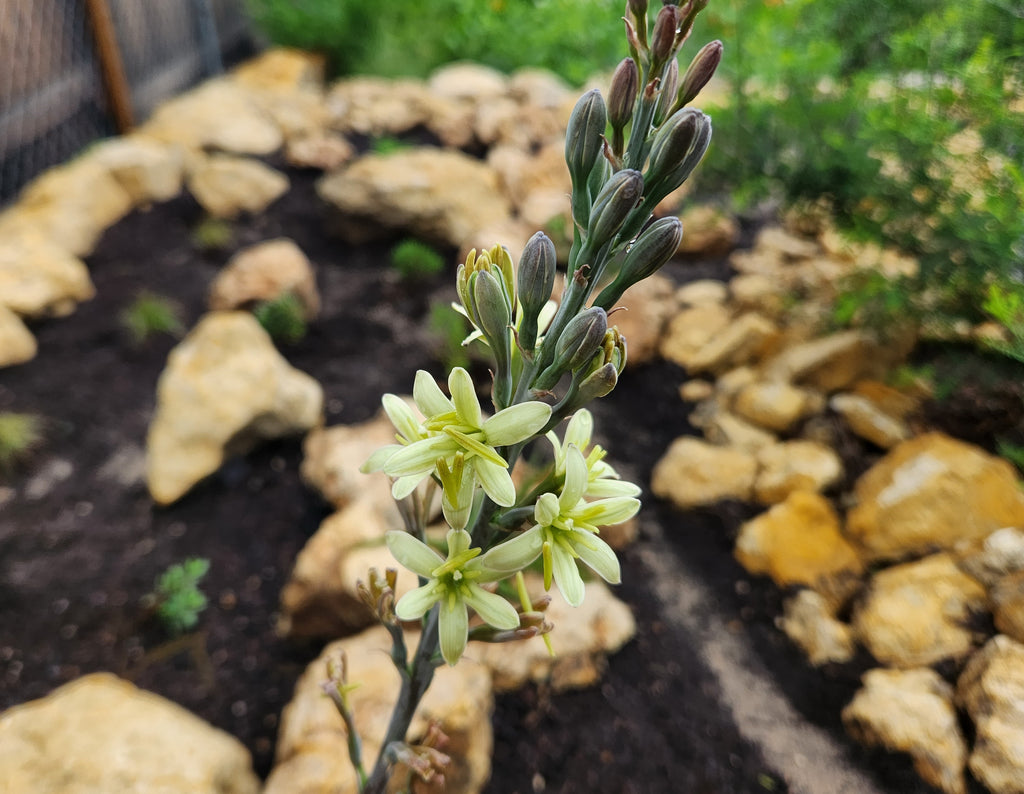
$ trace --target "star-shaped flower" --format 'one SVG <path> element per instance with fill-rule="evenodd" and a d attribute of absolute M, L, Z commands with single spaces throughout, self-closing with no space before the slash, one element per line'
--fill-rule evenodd
<path fill-rule="evenodd" d="M 448 549 L 447 558 L 443 558 L 427 545 L 406 532 L 392 531 L 385 534 L 386 544 L 395 558 L 405 567 L 430 581 L 404 595 L 396 605 L 395 612 L 402 621 L 419 619 L 436 604 L 440 604 L 439 621 L 439 638 L 442 655 L 449 665 L 454 665 L 462 655 L 468 640 L 468 607 L 472 608 L 486 623 L 499 629 L 511 631 L 519 627 L 519 617 L 515 608 L 503 598 L 484 589 L 480 584 L 504 579 L 509 574 L 487 567 L 480 548 L 470 548 L 471 538 L 465 530 L 452 529 L 447 533 Z"/>
<path fill-rule="evenodd" d="M 522 568 L 522 559 L 533 561 L 538 555 L 543 557 L 545 588 L 549 589 L 553 580 L 568 603 L 574 607 L 583 602 L 584 584 L 576 562 L 578 558 L 610 584 L 617 584 L 620 580 L 620 566 L 617 558 L 610 546 L 598 537 L 598 527 L 618 524 L 629 519 L 639 510 L 640 502 L 633 497 L 615 496 L 588 502 L 583 497 L 588 485 L 588 465 L 579 449 L 571 443 L 565 449 L 565 480 L 560 495 L 545 493 L 538 498 L 534 511 L 536 524 L 531 529 L 491 549 L 482 559 L 488 567 L 511 572 Z"/>
<path fill-rule="evenodd" d="M 562 442 L 553 430 L 545 435 L 554 449 L 554 474 L 559 477 L 564 477 L 566 468 L 566 453 L 570 445 L 574 446 L 584 455 L 587 468 L 587 484 L 583 494 L 588 497 L 609 497 L 622 496 L 637 497 L 642 490 L 634 484 L 620 479 L 619 475 L 612 466 L 604 461 L 607 452 L 599 445 L 595 445 L 589 450 L 593 429 L 593 419 L 591 413 L 585 408 L 577 411 L 571 418 L 566 427 Z"/>

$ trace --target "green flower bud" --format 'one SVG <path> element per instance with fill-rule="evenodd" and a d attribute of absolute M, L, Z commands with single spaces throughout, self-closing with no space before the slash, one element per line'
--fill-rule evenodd
<path fill-rule="evenodd" d="M 477 325 L 492 345 L 506 338 L 510 320 L 510 308 L 503 290 L 498 280 L 491 272 L 483 271 L 476 274 L 473 280 L 473 300 Z"/>
<path fill-rule="evenodd" d="M 574 186 L 584 185 L 602 151 L 604 134 L 607 121 L 607 112 L 604 100 L 597 89 L 593 89 L 582 96 L 575 105 L 568 123 L 565 144 L 565 157 Z"/>
<path fill-rule="evenodd" d="M 606 330 L 601 346 L 590 362 L 588 367 L 583 370 L 587 377 L 609 364 L 615 367 L 616 373 L 621 373 L 625 366 L 627 358 L 626 342 L 625 338 L 615 326 Z"/>
<path fill-rule="evenodd" d="M 639 86 L 639 71 L 636 61 L 630 57 L 622 60 L 614 72 L 609 93 L 608 112 L 609 122 L 614 130 L 621 130 L 628 124 L 632 117 Z"/>
<path fill-rule="evenodd" d="M 509 317 L 514 313 L 516 301 L 514 271 L 511 256 L 506 248 L 497 244 L 489 251 L 484 251 L 477 255 L 476 250 L 471 250 L 465 263 L 457 268 L 456 288 L 461 302 L 470 320 L 483 331 L 481 319 L 476 306 L 475 285 L 476 277 L 481 273 L 491 273 L 500 289 Z"/>
<path fill-rule="evenodd" d="M 622 226 L 639 201 L 644 189 L 644 179 L 640 172 L 630 169 L 623 169 L 612 175 L 594 201 L 589 221 L 588 234 L 589 240 L 594 247 L 603 245 L 610 240 Z"/>
<path fill-rule="evenodd" d="M 699 110 L 686 108 L 676 112 L 656 132 L 653 140 L 647 172 L 648 198 L 653 201 L 658 201 L 681 185 L 700 161 L 706 151 L 711 139 L 711 119 Z"/>
<path fill-rule="evenodd" d="M 544 232 L 537 232 L 528 241 L 521 256 L 518 268 L 518 286 L 519 298 L 526 314 L 537 315 L 551 297 L 555 281 L 557 256 L 554 244 Z"/>
<path fill-rule="evenodd" d="M 647 49 L 647 38 L 648 4 L 647 0 L 627 0 L 625 19 L 627 30 L 627 36 L 630 40 L 630 45 L 634 50 Z"/>
<path fill-rule="evenodd" d="M 610 363 L 603 366 L 585 378 L 580 384 L 575 394 L 569 402 L 567 412 L 574 411 L 595 399 L 605 396 L 613 390 L 617 384 L 618 372 L 615 366 Z"/>
<path fill-rule="evenodd" d="M 663 70 L 658 101 L 654 117 L 654 126 L 659 126 L 669 115 L 675 102 L 679 79 L 679 63 L 673 56 Z"/>
<path fill-rule="evenodd" d="M 575 371 L 589 362 L 603 343 L 607 327 L 607 315 L 604 309 L 592 307 L 583 311 L 569 321 L 557 342 L 554 365 L 561 371 Z"/>
<path fill-rule="evenodd" d="M 715 40 L 705 45 L 695 56 L 691 62 L 682 79 L 677 100 L 677 107 L 683 107 L 693 101 L 714 74 L 721 61 L 723 50 L 723 45 L 721 41 Z"/>
<path fill-rule="evenodd" d="M 603 290 L 595 301 L 595 305 L 608 309 L 617 302 L 629 287 L 649 277 L 662 267 L 677 252 L 683 233 L 683 224 L 678 218 L 670 216 L 655 221 L 642 232 L 626 254 L 614 281 Z"/>
<path fill-rule="evenodd" d="M 673 5 L 666 5 L 660 10 L 657 16 L 651 38 L 652 73 L 657 74 L 665 63 L 674 55 L 676 34 L 679 27 L 679 9 Z"/>

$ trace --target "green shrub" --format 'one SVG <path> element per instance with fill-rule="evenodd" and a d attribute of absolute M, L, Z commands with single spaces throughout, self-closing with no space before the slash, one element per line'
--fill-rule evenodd
<path fill-rule="evenodd" d="M 985 311 L 1006 330 L 1008 339 L 1004 341 L 990 340 L 986 342 L 988 347 L 1020 362 L 1024 362 L 1024 289 L 1019 284 L 1015 291 L 997 284 L 991 284 L 989 288 L 988 294 L 983 306 Z"/>
<path fill-rule="evenodd" d="M 184 333 L 185 327 L 181 318 L 181 308 L 171 300 L 143 290 L 133 302 L 122 311 L 119 317 L 121 323 L 137 346 L 143 344 L 156 335 L 165 334 L 180 338 Z"/>
<path fill-rule="evenodd" d="M 256 319 L 273 340 L 280 343 L 293 344 L 299 342 L 305 337 L 307 330 L 304 305 L 293 293 L 288 292 L 273 300 L 261 302 L 253 310 Z"/>
<path fill-rule="evenodd" d="M 26 413 L 0 412 L 0 472 L 10 471 L 36 449 L 43 439 L 43 421 L 39 416 Z"/>
<path fill-rule="evenodd" d="M 418 279 L 437 275 L 445 270 L 445 262 L 443 257 L 428 245 L 412 238 L 402 241 L 391 250 L 391 267 L 404 279 Z"/>
<path fill-rule="evenodd" d="M 170 566 L 157 580 L 154 591 L 145 600 L 155 607 L 157 616 L 170 634 L 180 634 L 197 626 L 199 614 L 207 607 L 207 598 L 199 588 L 199 583 L 206 575 L 210 566 L 209 560 L 202 558 L 190 558 L 181 563 Z"/>

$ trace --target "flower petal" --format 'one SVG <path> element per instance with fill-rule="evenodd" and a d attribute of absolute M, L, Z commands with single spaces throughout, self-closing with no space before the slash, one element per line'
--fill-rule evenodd
<path fill-rule="evenodd" d="M 564 439 L 565 445 L 574 444 L 582 451 L 590 444 L 593 428 L 593 418 L 588 409 L 581 408 L 571 418 L 566 428 Z"/>
<path fill-rule="evenodd" d="M 418 441 L 402 448 L 389 457 L 384 466 L 385 473 L 394 477 L 399 477 L 417 474 L 423 475 L 432 472 L 436 464 L 437 458 L 453 454 L 457 449 L 457 443 L 447 436 L 443 435 Z"/>
<path fill-rule="evenodd" d="M 419 473 L 417 474 L 400 477 L 394 480 L 392 487 L 392 495 L 395 500 L 399 501 L 410 495 L 420 483 L 430 475 Z"/>
<path fill-rule="evenodd" d="M 585 592 L 584 583 L 575 560 L 576 559 L 557 543 L 552 545 L 552 564 L 554 581 L 565 600 L 573 607 L 577 607 L 582 603 Z"/>
<path fill-rule="evenodd" d="M 471 544 L 471 534 L 464 530 L 455 528 L 449 530 L 446 535 L 446 539 L 448 547 L 448 560 L 468 550 Z"/>
<path fill-rule="evenodd" d="M 590 481 L 587 486 L 585 496 L 598 498 L 617 497 L 635 497 L 640 495 L 642 490 L 639 486 L 627 481 L 610 478 L 599 478 Z"/>
<path fill-rule="evenodd" d="M 397 531 L 393 530 L 385 533 L 385 542 L 395 559 L 406 568 L 421 576 L 430 577 L 432 571 L 445 562 L 438 554 L 424 543 L 405 531 Z"/>
<path fill-rule="evenodd" d="M 607 543 L 595 535 L 580 530 L 574 533 L 573 547 L 576 552 L 585 563 L 606 581 L 612 584 L 619 584 L 621 580 L 621 571 L 619 562 L 615 553 Z"/>
<path fill-rule="evenodd" d="M 586 462 L 579 448 L 571 444 L 566 447 L 566 465 L 564 483 L 558 499 L 561 512 L 565 513 L 575 507 L 582 498 L 588 483 L 588 471 Z"/>
<path fill-rule="evenodd" d="M 538 401 L 530 401 L 510 406 L 500 411 L 485 421 L 482 426 L 488 443 L 496 447 L 514 444 L 531 437 L 547 423 L 551 415 L 551 406 Z"/>
<path fill-rule="evenodd" d="M 454 410 L 454 405 L 443 393 L 432 376 L 424 370 L 418 370 L 415 377 L 413 393 L 415 402 L 426 418 L 449 412 Z"/>
<path fill-rule="evenodd" d="M 476 583 L 470 583 L 464 592 L 464 597 L 467 604 L 472 607 L 481 618 L 490 625 L 503 630 L 512 630 L 518 628 L 520 623 L 517 611 L 505 598 L 485 590 Z"/>
<path fill-rule="evenodd" d="M 417 418 L 404 400 L 393 394 L 385 394 L 381 400 L 385 411 L 395 428 L 402 437 L 409 441 L 414 441 L 423 437 L 423 431 Z"/>
<path fill-rule="evenodd" d="M 473 428 L 480 428 L 482 421 L 481 408 L 475 392 L 475 388 L 472 379 L 466 370 L 460 367 L 455 367 L 450 373 L 448 383 L 455 409 L 463 423 Z"/>
<path fill-rule="evenodd" d="M 442 655 L 449 665 L 454 666 L 458 661 L 465 649 L 468 637 L 468 617 L 465 604 L 461 598 L 455 597 L 453 593 L 445 593 L 440 600 L 439 631 L 440 644 Z"/>
<path fill-rule="evenodd" d="M 641 504 L 637 499 L 629 497 L 611 497 L 584 504 L 578 509 L 572 511 L 572 518 L 598 526 L 608 526 L 621 523 L 636 515 Z"/>
<path fill-rule="evenodd" d="M 365 474 L 382 470 L 388 459 L 397 451 L 403 449 L 403 446 L 398 444 L 390 444 L 377 449 L 360 467 L 360 471 Z"/>
<path fill-rule="evenodd" d="M 415 620 L 421 618 L 438 600 L 444 590 L 438 588 L 436 582 L 431 582 L 408 592 L 396 603 L 395 613 L 400 620 Z"/>
<path fill-rule="evenodd" d="M 515 502 L 516 495 L 514 484 L 507 469 L 488 460 L 477 457 L 471 461 L 480 483 L 485 492 L 498 506 L 511 507 Z"/>
<path fill-rule="evenodd" d="M 540 526 L 551 526 L 559 516 L 560 512 L 558 498 L 552 493 L 546 493 L 537 498 L 534 511 L 535 519 Z"/>
<path fill-rule="evenodd" d="M 500 572 L 503 576 L 509 573 L 520 571 L 535 560 L 540 554 L 543 543 L 543 535 L 540 527 L 536 526 L 519 535 L 494 546 L 481 557 L 474 561 L 480 569 L 488 569 L 494 572 Z M 487 580 L 487 572 L 481 580 Z"/>

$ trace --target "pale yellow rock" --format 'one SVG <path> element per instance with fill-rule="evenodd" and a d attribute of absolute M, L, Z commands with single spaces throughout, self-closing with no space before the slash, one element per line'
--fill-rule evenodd
<path fill-rule="evenodd" d="M 578 97 L 576 90 L 560 77 L 548 70 L 534 67 L 522 67 L 509 76 L 508 91 L 510 96 L 527 105 L 548 109 L 563 109 L 567 103 L 574 103 Z"/>
<path fill-rule="evenodd" d="M 887 414 L 865 397 L 851 393 L 835 394 L 829 401 L 829 407 L 843 418 L 855 434 L 884 449 L 890 449 L 911 436 L 910 427 L 900 419 Z"/>
<path fill-rule="evenodd" d="M 628 362 L 633 365 L 648 363 L 656 358 L 664 327 L 676 308 L 673 283 L 661 274 L 656 274 L 627 289 L 615 306 L 623 308 L 608 318 L 609 325 L 617 327 L 625 337 L 628 347 Z"/>
<path fill-rule="evenodd" d="M 763 374 L 766 379 L 788 381 L 792 383 L 810 386 L 829 392 L 845 388 L 859 380 L 883 370 L 898 358 L 900 351 L 894 349 L 884 353 L 870 335 L 862 331 L 852 330 L 837 333 L 787 347 L 765 364 Z"/>
<path fill-rule="evenodd" d="M 334 82 L 325 99 L 330 125 L 334 130 L 377 136 L 404 134 L 418 125 L 426 125 L 432 113 L 430 106 L 434 99 L 422 81 L 409 79 L 391 79 L 373 76 L 357 76 Z"/>
<path fill-rule="evenodd" d="M 0 303 L 0 367 L 11 366 L 27 362 L 34 358 L 37 352 L 37 344 L 35 338 L 22 321 L 19 316 Z"/>
<path fill-rule="evenodd" d="M 855 611 L 853 623 L 859 639 L 880 663 L 905 669 L 933 664 L 947 659 L 961 660 L 973 650 L 977 637 L 969 627 L 972 617 L 988 612 L 984 587 L 958 569 L 951 555 L 942 553 L 879 571 L 872 578 L 866 595 Z"/>
<path fill-rule="evenodd" d="M 25 703 L 0 714 L 0 780 L 4 794 L 97 794 L 101 792 L 131 792 L 135 794 L 254 794 L 261 790 L 248 752 L 239 741 L 171 702 L 106 673 L 96 673 L 66 684 L 42 699 Z"/>
<path fill-rule="evenodd" d="M 705 438 L 710 442 L 719 446 L 728 447 L 754 454 L 777 443 L 777 439 L 773 434 L 746 421 L 725 410 L 718 408 L 698 422 L 695 417 L 691 417 L 691 423 L 702 428 Z"/>
<path fill-rule="evenodd" d="M 431 92 L 439 97 L 477 102 L 507 95 L 510 89 L 510 79 L 496 69 L 480 64 L 469 62 L 458 62 L 442 66 L 431 74 L 428 80 L 428 86 Z"/>
<path fill-rule="evenodd" d="M 27 233 L 11 238 L 0 237 L 0 305 L 21 316 L 32 318 L 69 315 L 79 303 L 93 298 L 95 291 L 85 264 L 77 257 L 36 233 Z"/>
<path fill-rule="evenodd" d="M 248 88 L 285 93 L 318 88 L 323 82 L 325 70 L 325 62 L 323 56 L 301 50 L 276 47 L 265 51 L 235 68 L 231 75 L 234 81 Z"/>
<path fill-rule="evenodd" d="M 663 336 L 661 347 L 661 356 L 687 369 L 703 347 L 711 343 L 715 336 L 727 328 L 732 318 L 731 310 L 721 304 L 708 302 L 681 311 L 670 320 Z"/>
<path fill-rule="evenodd" d="M 786 432 L 815 408 L 814 396 L 806 390 L 795 387 L 784 381 L 760 381 L 744 387 L 736 395 L 732 403 L 733 410 L 740 416 L 761 427 L 774 432 Z"/>
<path fill-rule="evenodd" d="M 681 286 L 677 291 L 676 298 L 680 306 L 692 307 L 704 304 L 723 304 L 728 300 L 729 294 L 728 286 L 722 282 L 710 279 L 700 279 Z"/>
<path fill-rule="evenodd" d="M 1024 642 L 1024 572 L 1019 571 L 1007 575 L 1001 579 L 990 589 L 989 594 L 996 628 L 1004 634 L 1019 642 Z"/>
<path fill-rule="evenodd" d="M 778 226 L 767 226 L 760 231 L 755 239 L 754 248 L 776 252 L 783 259 L 792 261 L 814 257 L 819 253 L 820 249 L 815 241 L 802 238 L 795 235 Z"/>
<path fill-rule="evenodd" d="M 764 504 L 776 504 L 783 501 L 792 494 L 799 491 L 824 491 L 840 481 L 844 473 L 841 459 L 830 447 L 811 440 L 794 440 L 764 447 L 757 452 L 758 472 L 754 485 L 754 498 Z"/>
<path fill-rule="evenodd" d="M 967 757 L 967 748 L 952 701 L 952 688 L 932 669 L 893 670 L 873 669 L 863 676 L 863 686 L 842 712 L 843 723 L 850 735 L 860 743 L 871 746 L 881 746 L 893 751 L 909 753 L 914 762 L 914 768 L 924 780 L 948 794 L 966 794 L 964 774 Z"/>
<path fill-rule="evenodd" d="M 679 254 L 691 256 L 718 257 L 728 254 L 736 245 L 739 234 L 739 227 L 735 217 L 709 205 L 698 205 L 688 209 L 679 217 L 683 223 L 684 233 L 678 249 Z"/>
<path fill-rule="evenodd" d="M 986 536 L 981 544 L 973 544 L 962 550 L 959 562 L 961 569 L 987 587 L 991 587 L 1008 575 L 1024 571 L 1024 530 L 1016 527 L 1004 527 Z"/>
<path fill-rule="evenodd" d="M 701 402 L 713 396 L 714 392 L 714 385 L 709 381 L 702 379 L 692 379 L 685 382 L 679 387 L 680 398 L 687 402 Z"/>
<path fill-rule="evenodd" d="M 1024 712 L 1020 706 L 1024 701 L 1024 645 L 1003 635 L 997 635 L 969 660 L 957 683 L 957 703 L 967 711 L 975 725 L 976 736 L 969 761 L 971 772 L 993 794 L 1018 794 L 1024 790 L 1024 756 L 1020 753 L 1024 743 Z"/>
<path fill-rule="evenodd" d="M 307 668 L 296 686 L 295 695 L 282 714 L 275 765 L 262 794 L 357 794 L 356 777 L 346 753 L 347 738 L 344 723 L 331 701 L 323 694 L 322 683 L 328 679 L 327 660 L 346 653 L 349 681 L 360 685 L 349 694 L 356 725 L 360 728 L 366 765 L 371 768 L 380 748 L 399 688 L 399 676 L 389 657 L 391 645 L 389 634 L 380 626 L 332 644 Z M 414 745 L 424 738 L 431 721 L 436 721 L 449 740 L 443 751 L 453 759 L 446 772 L 445 794 L 478 794 L 489 777 L 493 735 L 490 719 L 493 703 L 490 673 L 468 655 L 456 667 L 440 666 L 417 712 L 407 738 Z M 407 633 L 406 642 L 413 650 L 416 646 L 417 635 Z"/>
<path fill-rule="evenodd" d="M 652 475 L 651 488 L 654 495 L 671 501 L 679 508 L 686 509 L 709 504 L 725 499 L 749 500 L 757 470 L 757 463 L 753 456 L 745 451 L 716 446 L 692 437 L 682 437 L 675 440 L 655 466 Z"/>
<path fill-rule="evenodd" d="M 787 307 L 787 289 L 777 280 L 763 274 L 753 273 L 736 275 L 729 283 L 729 291 L 734 305 L 742 311 L 755 310 L 772 318 L 779 318 L 783 316 Z"/>
<path fill-rule="evenodd" d="M 211 310 L 228 310 L 242 308 L 261 301 L 272 301 L 290 292 L 301 302 L 307 321 L 315 318 L 321 306 L 312 264 L 295 242 L 287 238 L 280 238 L 256 244 L 240 250 L 233 256 L 211 284 L 208 303 Z"/>
<path fill-rule="evenodd" d="M 958 544 L 984 538 L 997 529 L 1009 526 L 1024 526 L 1024 495 L 1020 490 L 1015 470 L 1007 461 L 988 454 L 979 448 L 938 433 L 930 433 L 899 444 L 858 480 L 854 489 L 855 505 L 848 514 L 847 531 L 868 556 L 879 559 L 894 559 L 935 548 L 954 549 Z"/>
<path fill-rule="evenodd" d="M 135 206 L 144 206 L 152 203 L 168 201 L 181 193 L 184 176 L 184 154 L 177 145 L 165 143 L 140 135 L 130 135 L 111 139 L 97 144 L 87 155 L 108 170 L 130 197 Z"/>
<path fill-rule="evenodd" d="M 716 396 L 725 404 L 731 405 L 731 402 L 742 389 L 756 381 L 758 377 L 757 371 L 752 366 L 744 365 L 728 371 L 717 378 L 715 385 Z"/>
<path fill-rule="evenodd" d="M 854 550 L 841 533 L 839 518 L 827 499 L 815 493 L 799 491 L 793 493 L 785 501 L 742 525 L 734 552 L 736 558 L 750 573 L 768 575 L 781 587 L 803 585 L 820 590 L 830 598 L 841 592 L 862 573 L 862 565 Z"/>
<path fill-rule="evenodd" d="M 289 164 L 298 168 L 309 168 L 329 171 L 337 169 L 354 158 L 356 149 L 343 135 L 331 132 L 319 132 L 297 137 L 286 142 L 285 157 Z"/>
<path fill-rule="evenodd" d="M 529 228 L 535 229 L 539 228 L 548 229 L 554 224 L 561 225 L 564 229 L 568 224 L 571 228 L 571 204 L 567 194 L 557 188 L 538 188 L 522 196 L 518 203 L 520 220 Z M 553 230 L 549 236 L 559 237 Z M 513 201 L 517 200 L 512 196 Z M 556 249 L 558 244 L 556 239 Z"/>
<path fill-rule="evenodd" d="M 289 184 L 286 176 L 256 160 L 228 155 L 213 155 L 201 162 L 188 176 L 188 188 L 196 199 L 210 215 L 218 218 L 233 219 L 243 212 L 259 214 L 288 190 Z"/>
<path fill-rule="evenodd" d="M 466 261 L 470 250 L 482 251 L 491 249 L 494 245 L 499 244 L 508 249 L 513 262 L 518 262 L 526 244 L 536 231 L 535 227 L 525 223 L 518 218 L 506 217 L 483 228 L 475 230 L 467 236 L 461 247 L 458 260 L 461 263 Z"/>
<path fill-rule="evenodd" d="M 696 352 L 690 358 L 688 363 L 683 365 L 691 372 L 706 372 L 721 373 L 733 367 L 748 363 L 759 358 L 771 349 L 772 345 L 779 337 L 779 329 L 770 319 L 756 312 L 747 312 L 732 320 Z"/>
<path fill-rule="evenodd" d="M 595 580 L 587 582 L 584 601 L 579 608 L 571 608 L 554 587 L 550 593 L 552 600 L 546 612 L 546 620 L 555 627 L 549 636 L 556 653 L 553 658 L 540 638 L 512 644 L 471 644 L 467 652 L 469 657 L 491 669 L 495 691 L 506 691 L 518 689 L 528 682 L 546 683 L 555 691 L 592 686 L 600 680 L 607 656 L 617 651 L 636 634 L 636 624 L 629 607 L 617 599 L 603 582 Z M 543 584 L 539 576 L 529 575 L 527 581 L 532 600 L 543 594 Z"/>
<path fill-rule="evenodd" d="M 206 315 L 193 330 L 172 352 L 157 385 L 157 405 L 147 438 L 147 482 L 151 495 L 160 505 L 174 502 L 202 479 L 216 471 L 229 455 L 247 451 L 259 440 L 303 433 L 322 421 L 323 392 L 319 384 L 309 376 L 290 367 L 252 315 L 245 312 L 216 312 Z"/>
<path fill-rule="evenodd" d="M 836 619 L 827 599 L 812 589 L 801 589 L 796 595 L 785 602 L 783 615 L 778 621 L 779 626 L 794 643 L 799 646 L 814 667 L 830 663 L 845 663 L 851 660 L 855 654 L 856 643 L 849 625 Z"/>
<path fill-rule="evenodd" d="M 21 238 L 42 239 L 56 249 L 61 249 L 75 256 L 86 256 L 92 252 L 103 232 L 126 215 L 132 208 L 132 198 L 105 167 L 90 157 L 81 157 L 64 165 L 48 170 L 31 182 L 21 193 L 16 204 L 0 215 L 0 240 L 13 241 Z"/>
<path fill-rule="evenodd" d="M 415 235 L 459 247 L 472 232 L 509 217 L 511 206 L 500 190 L 496 172 L 485 164 L 459 152 L 426 147 L 381 155 L 366 155 L 340 172 L 322 177 L 317 186 L 320 196 L 341 213 L 342 230 L 350 240 L 364 239 L 382 230 L 404 230 Z"/>

